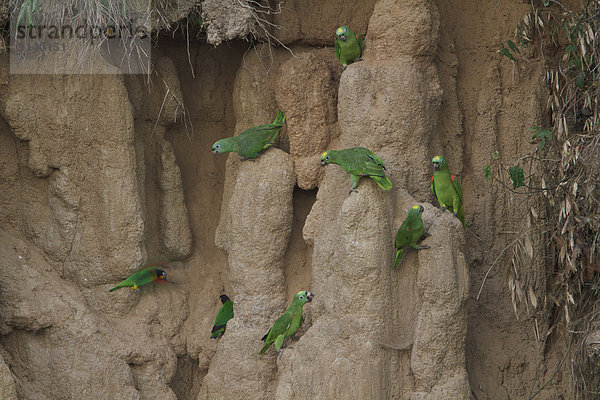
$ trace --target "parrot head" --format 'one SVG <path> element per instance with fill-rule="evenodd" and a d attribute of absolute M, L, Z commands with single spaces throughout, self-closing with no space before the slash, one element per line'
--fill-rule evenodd
<path fill-rule="evenodd" d="M 297 301 L 301 303 L 301 304 L 305 304 L 307 302 L 311 302 L 314 296 L 311 292 L 307 291 L 299 291 L 294 297 L 294 301 Z"/>
<path fill-rule="evenodd" d="M 434 168 L 435 171 L 443 170 L 448 168 L 446 161 L 443 156 L 435 156 L 432 160 L 432 161 Z"/>
<path fill-rule="evenodd" d="M 154 271 L 157 277 L 156 279 L 166 281 L 167 277 L 167 276 L 166 272 L 160 269 L 155 269 Z"/>
<path fill-rule="evenodd" d="M 236 144 L 232 139 L 233 138 L 225 138 L 216 142 L 212 147 L 212 151 L 214 154 L 218 154 L 226 152 L 230 152 L 237 151 Z"/>
<path fill-rule="evenodd" d="M 222 303 L 223 304 L 224 304 L 228 301 L 230 301 L 229 297 L 225 294 L 221 295 L 220 294 L 220 299 Z"/>
<path fill-rule="evenodd" d="M 424 207 L 420 205 L 415 205 L 409 210 L 409 214 L 413 214 L 412 215 L 416 214 L 421 215 L 424 209 Z"/>
<path fill-rule="evenodd" d="M 346 41 L 350 31 L 349 32 L 349 28 L 345 26 L 339 26 L 341 27 L 337 28 L 336 33 L 337 38 L 345 42 Z"/>
<path fill-rule="evenodd" d="M 332 162 L 332 159 L 333 155 L 330 151 L 326 151 L 321 154 L 321 165 L 324 166 L 325 166 Z"/>

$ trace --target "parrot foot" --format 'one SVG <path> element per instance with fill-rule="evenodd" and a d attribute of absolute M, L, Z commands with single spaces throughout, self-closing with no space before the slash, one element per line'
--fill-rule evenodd
<path fill-rule="evenodd" d="M 279 360 L 281 357 L 283 353 L 283 349 L 281 349 L 278 351 L 278 355 L 277 359 Z"/>
<path fill-rule="evenodd" d="M 342 71 L 343 69 L 343 71 L 347 69 L 348 66 L 347 65 L 343 65 Z"/>
<path fill-rule="evenodd" d="M 255 161 L 255 159 L 253 158 L 248 158 L 242 157 L 241 161 L 243 162 L 246 161 Z"/>
<path fill-rule="evenodd" d="M 422 239 L 424 239 L 431 236 L 431 234 L 427 232 L 425 232 L 422 237 Z"/>
<path fill-rule="evenodd" d="M 361 57 L 357 58 L 354 60 L 355 62 L 358 61 L 363 61 L 363 59 L 364 58 Z"/>
<path fill-rule="evenodd" d="M 429 249 L 431 247 L 428 245 L 418 245 L 417 250 Z"/>
<path fill-rule="evenodd" d="M 352 188 L 349 190 L 349 194 L 354 193 L 352 192 L 358 193 L 358 190 L 354 188 Z"/>
<path fill-rule="evenodd" d="M 457 214 L 456 212 L 455 212 L 452 213 L 456 218 Z"/>
<path fill-rule="evenodd" d="M 446 206 L 442 205 L 441 208 L 442 212 L 446 211 L 447 210 Z"/>

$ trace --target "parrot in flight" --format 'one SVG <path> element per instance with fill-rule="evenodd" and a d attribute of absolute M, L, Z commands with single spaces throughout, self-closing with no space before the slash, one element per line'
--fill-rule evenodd
<path fill-rule="evenodd" d="M 226 294 L 220 296 L 221 303 L 222 301 L 222 306 L 218 312 L 212 329 L 210 338 L 215 339 L 223 335 L 225 332 L 227 322 L 234 316 L 233 307 L 233 303 Z"/>
<path fill-rule="evenodd" d="M 260 152 L 273 144 L 286 118 L 280 109 L 273 123 L 257 126 L 250 128 L 236 136 L 222 139 L 216 142 L 212 147 L 212 153 L 217 154 L 228 152 L 236 152 L 241 156 L 243 161 L 257 158 Z"/>
<path fill-rule="evenodd" d="M 353 32 L 346 26 L 340 26 L 336 31 L 335 49 L 337 58 L 340 60 L 344 71 L 348 65 L 354 63 L 352 62 L 362 60 L 363 42 L 361 35 Z"/>
<path fill-rule="evenodd" d="M 428 246 L 417 244 L 424 236 L 422 218 L 423 206 L 419 205 L 414 205 L 409 211 L 401 226 L 398 230 L 396 235 L 395 244 L 396 254 L 393 269 L 397 266 L 401 260 L 405 251 L 411 248 L 418 250 L 430 248 Z"/>
<path fill-rule="evenodd" d="M 392 189 L 392 183 L 385 175 L 385 166 L 383 162 L 379 157 L 369 150 L 363 147 L 355 147 L 342 150 L 332 150 L 326 151 L 321 154 L 321 165 L 325 166 L 331 163 L 339 165 L 350 175 L 352 186 L 349 192 L 356 191 L 360 177 L 367 176 L 374 180 L 382 189 L 387 190 Z"/>
<path fill-rule="evenodd" d="M 284 313 L 284 314 L 277 319 L 270 330 L 265 334 L 261 340 L 266 342 L 259 353 L 260 355 L 264 354 L 269 347 L 275 342 L 275 348 L 279 353 L 284 339 L 295 335 L 302 324 L 303 320 L 302 312 L 304 304 L 311 301 L 314 296 L 311 292 L 305 291 L 299 291 L 294 297 L 293 301 Z"/>
<path fill-rule="evenodd" d="M 138 289 L 139 287 L 150 283 L 155 281 L 158 282 L 166 282 L 167 276 L 166 272 L 161 269 L 156 268 L 156 266 L 151 266 L 140 271 L 136 272 L 120 283 L 116 286 L 110 289 L 110 293 L 124 287 L 128 287 L 134 290 Z"/>
<path fill-rule="evenodd" d="M 446 160 L 441 156 L 435 156 L 432 160 L 434 168 L 434 174 L 431 180 L 431 191 L 437 199 L 440 206 L 444 209 L 449 209 L 461 222 L 464 229 L 466 226 L 463 205 L 463 194 L 461 184 L 455 175 L 451 175 Z"/>

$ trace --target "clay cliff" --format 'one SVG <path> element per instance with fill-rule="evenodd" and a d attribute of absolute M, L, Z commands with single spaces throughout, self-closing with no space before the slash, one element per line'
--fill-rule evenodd
<path fill-rule="evenodd" d="M 526 131 L 544 121 L 546 95 L 542 64 L 533 53 L 529 65 L 514 69 L 496 54 L 498 41 L 512 32 L 529 5 L 498 2 L 495 8 L 476 1 L 370 0 L 357 4 L 333 0 L 288 0 L 271 20 L 280 28 L 267 28 L 280 44 L 247 42 L 248 35 L 261 34 L 255 15 L 243 2 L 205 0 L 201 7 L 208 24 L 205 38 L 160 37 L 152 50 L 152 75 L 9 75 L 7 52 L 0 59 L 0 399 L 471 399 L 522 398 L 551 377 L 562 355 L 549 352 L 532 333 L 533 326 L 545 333 L 547 322 L 515 319 L 501 261 L 488 278 L 479 300 L 475 300 L 483 278 L 519 223 L 525 204 L 486 183 L 482 171 L 494 150 L 510 155 L 531 146 Z M 393 189 L 385 192 L 369 179 L 362 179 L 357 192 L 349 194 L 350 178 L 338 165 L 320 166 L 321 151 L 355 146 L 369 147 L 385 161 Z M 237 154 L 213 156 L 209 149 L 216 140 L 271 121 L 280 108 L 287 118 L 276 144 L 254 161 L 242 162 Z M 259 357 L 260 339 L 298 290 L 310 290 L 316 297 L 305 308 L 305 324 L 279 357 L 273 349 Z M 451 214 L 440 211 L 429 191 L 432 157 L 442 153 L 463 182 L 467 230 Z M 427 250 L 407 253 L 401 266 L 393 271 L 393 238 L 411 205 L 423 204 Z M 364 59 L 343 71 L 333 49 L 334 30 L 343 23 L 366 37 Z M 163 263 L 171 283 L 109 293 L 108 289 L 146 263 Z M 208 339 L 222 292 L 233 299 L 235 315 L 221 340 Z M 568 385 L 547 386 L 537 398 L 556 399 L 568 394 Z M 539 291 L 545 286 L 543 264 L 537 272 Z"/>

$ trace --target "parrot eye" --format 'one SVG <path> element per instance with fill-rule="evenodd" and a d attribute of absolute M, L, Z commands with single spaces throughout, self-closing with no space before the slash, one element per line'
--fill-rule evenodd
<path fill-rule="evenodd" d="M 300 295 L 299 298 L 301 300 L 305 299 L 304 298 L 304 295 Z"/>
<path fill-rule="evenodd" d="M 217 144 L 216 146 L 215 144 L 215 148 L 218 149 L 220 148 L 220 145 Z"/>
<path fill-rule="evenodd" d="M 331 158 L 328 156 L 326 156 L 325 159 L 328 160 Z"/>

